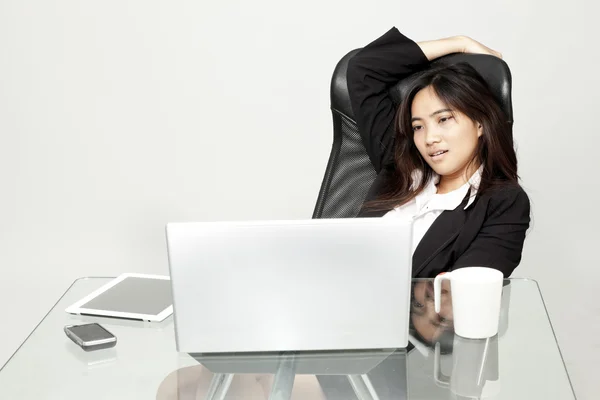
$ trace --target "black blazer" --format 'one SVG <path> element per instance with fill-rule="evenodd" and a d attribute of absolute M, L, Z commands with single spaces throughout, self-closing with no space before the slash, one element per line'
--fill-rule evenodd
<path fill-rule="evenodd" d="M 413 255 L 413 277 L 433 277 L 442 272 L 469 266 L 484 266 L 499 269 L 507 278 L 519 264 L 526 233 L 530 223 L 530 201 L 520 185 L 484 193 L 478 193 L 473 203 L 465 210 L 467 198 L 455 210 L 442 212 L 423 237 Z M 348 88 L 352 107 L 361 136 L 374 168 L 378 174 L 367 195 L 365 202 L 376 198 L 393 170 L 394 122 L 396 107 L 388 94 L 389 89 L 405 77 L 428 67 L 429 61 L 416 43 L 400 33 L 395 27 L 362 49 L 349 61 L 347 74 Z M 384 215 L 388 210 L 373 212 L 363 208 L 357 217 L 376 217 Z"/>

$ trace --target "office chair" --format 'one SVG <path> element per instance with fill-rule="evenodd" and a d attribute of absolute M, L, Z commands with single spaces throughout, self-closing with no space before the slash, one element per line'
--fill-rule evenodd
<path fill-rule="evenodd" d="M 351 107 L 346 78 L 348 62 L 361 49 L 356 49 L 345 55 L 335 67 L 330 86 L 331 108 L 333 119 L 333 142 L 325 173 L 314 210 L 312 218 L 354 218 L 359 212 L 370 187 L 377 175 L 370 161 L 357 128 L 354 114 Z M 511 97 L 512 78 L 508 65 L 502 60 L 491 55 L 455 53 L 439 58 L 431 62 L 432 66 L 442 63 L 452 64 L 465 61 L 475 68 L 488 84 L 508 119 L 508 123 L 513 124 L 512 102 Z M 408 77 L 390 89 L 390 94 L 396 105 L 399 105 L 405 96 L 411 77 Z"/>

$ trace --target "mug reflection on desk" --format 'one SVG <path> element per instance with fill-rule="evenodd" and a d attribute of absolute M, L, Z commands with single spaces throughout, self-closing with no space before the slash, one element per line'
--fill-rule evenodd
<path fill-rule="evenodd" d="M 434 358 L 434 369 L 433 374 L 436 385 L 449 388 L 452 394 L 460 398 L 485 398 L 496 396 L 500 391 L 499 361 L 498 348 L 498 335 L 485 339 L 466 339 L 455 334 L 452 355 L 452 370 L 449 376 L 441 372 L 441 358 L 439 344 L 435 347 Z"/>

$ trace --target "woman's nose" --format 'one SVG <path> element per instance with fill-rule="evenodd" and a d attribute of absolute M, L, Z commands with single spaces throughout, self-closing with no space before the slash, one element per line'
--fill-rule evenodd
<path fill-rule="evenodd" d="M 425 139 L 425 143 L 428 145 L 432 145 L 441 141 L 441 136 L 437 130 L 438 129 L 428 129 L 426 132 Z"/>

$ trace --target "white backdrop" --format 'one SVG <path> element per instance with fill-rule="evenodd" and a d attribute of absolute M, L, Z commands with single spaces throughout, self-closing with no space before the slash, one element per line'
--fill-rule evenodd
<path fill-rule="evenodd" d="M 512 70 L 515 129 L 522 181 L 532 200 L 534 224 L 527 240 L 523 261 L 514 276 L 528 276 L 539 281 L 579 399 L 593 399 L 595 361 L 600 353 L 600 309 L 594 294 L 600 274 L 595 248 L 600 237 L 596 228 L 600 219 L 593 208 L 598 196 L 596 144 L 600 146 L 595 107 L 599 86 L 597 42 L 600 32 L 591 3 L 579 0 L 554 4 L 539 0 L 486 2 L 472 0 L 416 2 L 384 1 L 308 1 L 291 4 L 270 0 L 216 2 L 116 0 L 84 2 L 50 0 L 0 1 L 0 257 L 0 303 L 1 323 L 0 366 L 4 363 L 72 281 L 80 276 L 115 275 L 122 272 L 168 273 L 163 225 L 169 221 L 231 219 L 310 218 L 329 154 L 332 134 L 329 106 L 329 82 L 334 65 L 347 51 L 365 44 L 395 25 L 415 41 L 466 34 L 503 53 Z"/>

